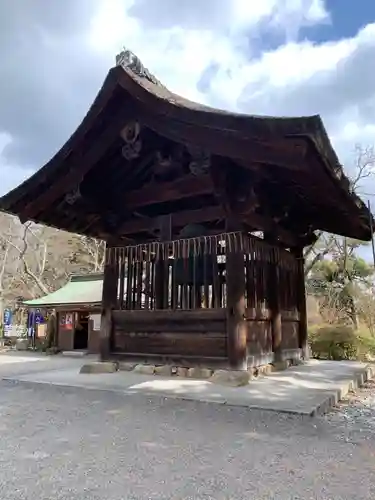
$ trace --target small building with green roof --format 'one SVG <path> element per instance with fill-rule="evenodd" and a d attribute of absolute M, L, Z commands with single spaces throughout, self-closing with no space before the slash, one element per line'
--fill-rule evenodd
<path fill-rule="evenodd" d="M 24 304 L 30 309 L 52 309 L 56 311 L 57 321 L 57 346 L 61 351 L 82 350 L 86 350 L 90 353 L 99 353 L 99 342 L 100 320 L 103 280 L 103 274 L 97 273 L 77 275 L 71 276 L 69 282 L 59 289 L 42 297 L 25 301 Z"/>

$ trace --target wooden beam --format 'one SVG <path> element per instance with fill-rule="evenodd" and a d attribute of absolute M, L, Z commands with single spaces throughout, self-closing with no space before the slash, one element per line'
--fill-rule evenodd
<path fill-rule="evenodd" d="M 243 221 L 249 231 L 276 231 L 279 241 L 286 247 L 295 247 L 298 242 L 298 238 L 290 232 L 279 227 L 270 219 L 264 216 L 256 214 L 248 214 L 244 220 L 240 214 L 235 217 Z M 199 209 L 187 211 L 183 211 L 172 214 L 172 227 L 181 227 L 190 224 L 197 224 L 226 218 L 225 210 L 220 206 L 211 206 Z M 159 227 L 159 219 L 145 217 L 125 222 L 119 229 L 119 238 L 128 234 L 134 234 L 144 232 L 154 233 Z"/>
<path fill-rule="evenodd" d="M 292 251 L 296 258 L 298 262 L 297 281 L 297 295 L 299 319 L 299 330 L 298 334 L 299 342 L 299 347 L 302 352 L 302 356 L 305 360 L 309 359 L 308 333 L 307 322 L 306 292 L 305 287 L 304 265 L 303 250 L 301 247 L 292 249 Z"/>
<path fill-rule="evenodd" d="M 109 147 L 117 137 L 127 118 L 121 106 L 119 111 L 112 119 L 101 135 L 91 142 L 87 150 L 84 151 L 78 150 L 76 155 L 68 160 L 71 167 L 65 174 L 60 177 L 39 196 L 33 199 L 22 209 L 21 216 L 22 220 L 31 220 L 46 208 L 52 205 L 62 196 L 72 190 L 89 171 L 103 156 Z"/>
<path fill-rule="evenodd" d="M 160 259 L 156 262 L 155 269 L 155 299 L 156 309 L 164 309 L 168 307 L 168 271 L 169 273 L 168 263 L 162 259 Z M 172 241 L 172 219 L 171 215 L 159 216 L 159 224 L 160 236 L 159 241 Z"/>
<path fill-rule="evenodd" d="M 274 362 L 278 363 L 282 361 L 282 342 L 283 338 L 282 331 L 282 321 L 280 303 L 280 288 L 282 284 L 280 281 L 279 268 L 276 261 L 264 262 L 261 264 L 268 267 L 267 294 L 270 307 L 271 316 L 272 350 L 274 354 Z M 276 233 L 270 232 L 264 235 L 266 241 L 270 242 L 273 246 L 277 242 Z"/>
<path fill-rule="evenodd" d="M 138 190 L 130 192 L 124 194 L 122 201 L 127 210 L 132 210 L 144 206 L 166 202 L 210 193 L 214 190 L 210 175 L 199 176 L 195 176 L 190 174 L 172 182 L 162 183 L 152 183 L 143 187 Z"/>
<path fill-rule="evenodd" d="M 117 296 L 119 272 L 119 254 L 115 252 L 111 254 L 111 249 L 114 245 L 114 243 L 107 243 L 103 283 L 102 300 L 102 308 L 100 334 L 100 356 L 102 361 L 109 359 L 114 337 L 113 326 L 112 312 L 117 306 Z"/>
<path fill-rule="evenodd" d="M 227 129 L 218 129 L 182 122 L 163 115 L 156 116 L 151 113 L 143 106 L 139 105 L 143 123 L 156 132 L 174 141 L 185 144 L 189 143 L 209 151 L 213 154 L 238 160 L 277 165 L 292 169 L 300 170 L 305 160 L 308 145 L 306 139 L 293 137 L 282 137 L 266 140 L 261 139 L 245 131 L 241 132 Z"/>
<path fill-rule="evenodd" d="M 245 272 L 244 255 L 243 251 L 234 252 L 226 251 L 226 272 L 227 314 L 227 339 L 229 363 L 232 369 L 241 370 L 247 370 L 247 327 L 245 317 L 246 310 L 245 297 Z M 233 219 L 227 219 L 226 228 L 228 232 L 240 230 L 238 220 Z"/>
<path fill-rule="evenodd" d="M 213 207 L 210 206 L 195 210 L 183 211 L 172 214 L 172 227 L 180 227 L 189 224 L 195 224 L 212 221 L 222 218 L 225 216 L 223 209 L 219 206 Z M 119 233 L 120 236 L 128 234 L 132 234 L 142 232 L 153 232 L 158 229 L 160 225 L 160 221 L 158 217 L 154 218 L 144 217 L 125 222 L 120 228 Z"/>

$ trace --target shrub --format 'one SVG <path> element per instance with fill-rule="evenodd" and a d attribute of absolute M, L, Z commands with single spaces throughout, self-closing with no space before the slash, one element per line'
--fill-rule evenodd
<path fill-rule="evenodd" d="M 375 339 L 365 335 L 359 331 L 356 331 L 349 326 L 343 325 L 330 325 L 316 328 L 309 330 L 309 341 L 311 348 L 313 357 L 320 359 L 341 360 L 352 360 L 367 359 L 369 355 L 371 356 L 375 355 Z"/>

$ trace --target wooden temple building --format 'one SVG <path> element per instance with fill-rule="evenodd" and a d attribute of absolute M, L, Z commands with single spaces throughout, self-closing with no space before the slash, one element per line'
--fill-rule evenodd
<path fill-rule="evenodd" d="M 241 115 L 210 108 L 184 99 L 166 89 L 141 63 L 135 55 L 125 50 L 117 58 L 94 102 L 79 127 L 56 155 L 29 179 L 0 200 L 0 209 L 18 216 L 22 222 L 29 220 L 69 231 L 102 239 L 107 243 L 100 332 L 100 351 L 103 359 L 132 358 L 190 363 L 215 364 L 238 369 L 307 355 L 307 335 L 303 249 L 316 239 L 314 231 L 321 230 L 361 240 L 370 240 L 372 219 L 365 205 L 351 190 L 319 116 L 284 118 Z"/>

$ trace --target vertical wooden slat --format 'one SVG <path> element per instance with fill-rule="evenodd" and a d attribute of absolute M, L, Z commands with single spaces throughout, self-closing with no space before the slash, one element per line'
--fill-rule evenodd
<path fill-rule="evenodd" d="M 151 290 L 151 264 L 148 260 L 145 263 L 145 308 L 146 310 L 150 309 L 150 304 L 151 296 L 150 298 Z"/>
<path fill-rule="evenodd" d="M 155 305 L 156 309 L 162 309 L 168 307 L 168 296 L 169 292 L 168 287 L 168 260 L 164 260 L 163 252 L 160 252 L 159 258 L 157 259 L 155 273 L 155 297 L 156 303 Z M 171 215 L 167 215 L 159 217 L 160 237 L 160 241 L 163 242 L 172 240 L 172 222 Z"/>
<path fill-rule="evenodd" d="M 117 304 L 118 281 L 119 275 L 119 252 L 116 252 L 112 244 L 107 243 L 105 259 L 105 263 L 103 283 L 102 302 L 102 309 L 100 335 L 100 356 L 102 360 L 109 359 L 110 353 L 113 347 L 113 331 L 112 310 L 116 308 Z"/>
<path fill-rule="evenodd" d="M 141 309 L 142 305 L 143 287 L 143 263 L 141 260 L 137 265 L 137 285 L 136 292 L 137 290 L 136 299 L 136 309 Z"/>
<path fill-rule="evenodd" d="M 150 269 L 151 273 L 150 278 L 150 307 L 151 309 L 155 309 L 155 262 L 153 259 L 151 262 Z"/>
<path fill-rule="evenodd" d="M 178 307 L 178 285 L 176 281 L 176 259 L 173 259 L 171 263 L 171 308 L 173 309 L 177 309 Z"/>
<path fill-rule="evenodd" d="M 131 252 L 128 254 L 127 263 L 127 276 L 126 297 L 126 309 L 130 310 L 131 308 L 132 310 L 132 292 L 133 272 L 133 268 L 134 264 Z"/>
<path fill-rule="evenodd" d="M 220 283 L 218 265 L 218 260 L 217 247 L 215 244 L 212 249 L 212 257 L 213 273 L 213 277 L 212 296 L 213 308 L 220 308 Z"/>
<path fill-rule="evenodd" d="M 204 253 L 203 268 L 203 282 L 204 280 L 203 288 L 203 292 L 204 308 L 209 308 L 209 291 L 208 274 L 208 270 L 207 265 L 208 261 L 206 253 Z"/>
<path fill-rule="evenodd" d="M 227 304 L 227 331 L 228 353 L 229 361 L 231 368 L 239 370 L 247 370 L 247 329 L 245 317 L 245 279 L 244 256 L 243 250 L 233 249 L 226 245 L 226 260 Z M 228 232 L 237 230 L 237 221 L 229 218 L 226 222 Z"/>
<path fill-rule="evenodd" d="M 293 250 L 293 254 L 297 260 L 298 270 L 296 274 L 297 287 L 296 285 L 297 297 L 297 307 L 299 314 L 299 348 L 301 349 L 303 358 L 306 360 L 309 358 L 308 337 L 307 319 L 306 296 L 305 284 L 304 269 L 304 265 L 303 248 L 297 248 Z"/>
<path fill-rule="evenodd" d="M 120 260 L 120 264 L 119 283 L 119 308 L 122 309 L 124 308 L 124 295 L 125 289 L 124 291 L 125 285 L 125 275 L 126 263 L 124 253 L 122 252 Z"/>

